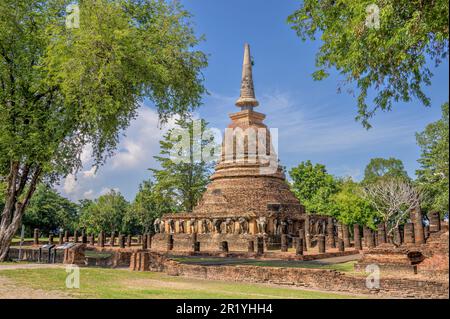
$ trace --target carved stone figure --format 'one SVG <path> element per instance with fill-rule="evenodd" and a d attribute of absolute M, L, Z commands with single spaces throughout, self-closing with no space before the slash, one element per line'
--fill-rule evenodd
<path fill-rule="evenodd" d="M 234 222 L 232 218 L 227 218 L 225 221 L 225 233 L 232 234 L 233 232 L 233 230 Z"/>
<path fill-rule="evenodd" d="M 248 232 L 248 223 L 246 218 L 242 217 L 241 216 L 238 220 L 239 224 L 239 233 L 242 234 L 247 234 Z"/>
<path fill-rule="evenodd" d="M 204 234 L 208 233 L 208 220 L 206 219 L 202 219 L 201 222 L 201 232 Z"/>
<path fill-rule="evenodd" d="M 158 217 L 157 220 L 156 218 L 153 224 L 155 233 L 160 233 L 160 227 L 161 221 Z"/>
<path fill-rule="evenodd" d="M 280 234 L 286 234 L 287 232 L 287 221 L 283 220 L 280 223 Z"/>
<path fill-rule="evenodd" d="M 169 226 L 169 233 L 172 234 L 175 232 L 175 224 L 173 220 L 171 219 L 170 218 L 167 222 Z"/>
<path fill-rule="evenodd" d="M 292 234 L 293 232 L 293 220 L 289 219 L 287 221 L 287 232 L 288 234 Z"/>
<path fill-rule="evenodd" d="M 265 217 L 259 217 L 256 221 L 257 223 L 258 233 L 261 234 L 266 234 L 267 218 Z"/>
<path fill-rule="evenodd" d="M 278 218 L 277 218 L 273 220 L 273 233 L 274 235 L 278 235 L 278 230 L 279 232 L 278 225 L 279 227 L 279 222 Z"/>
<path fill-rule="evenodd" d="M 182 218 L 180 221 L 179 219 L 179 233 L 185 233 L 185 222 Z"/>
<path fill-rule="evenodd" d="M 196 221 L 195 217 L 194 219 L 193 217 L 190 221 L 190 225 L 191 233 L 195 233 L 196 231 L 195 227 Z"/>
<path fill-rule="evenodd" d="M 161 220 L 160 225 L 159 223 L 160 233 L 165 233 L 165 221 Z"/>
<path fill-rule="evenodd" d="M 216 233 L 221 233 L 221 227 L 222 221 L 219 219 L 213 219 L 213 226 Z"/>

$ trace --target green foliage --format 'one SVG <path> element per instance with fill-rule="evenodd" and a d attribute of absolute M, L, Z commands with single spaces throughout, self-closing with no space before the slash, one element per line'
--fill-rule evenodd
<path fill-rule="evenodd" d="M 153 181 L 151 180 L 144 181 L 139 187 L 139 190 L 133 202 L 129 208 L 126 217 L 126 222 L 131 225 L 135 225 L 139 228 L 139 232 L 144 233 L 148 232 L 149 230 L 153 230 L 152 226 L 155 219 L 166 213 L 170 213 L 176 210 L 175 204 L 169 199 L 164 198 L 161 193 L 157 190 Z"/>
<path fill-rule="evenodd" d="M 424 205 L 426 209 L 438 211 L 442 213 L 448 213 L 449 209 L 449 104 L 445 103 L 442 107 L 442 118 L 435 122 L 428 125 L 423 132 L 416 134 L 417 142 L 421 149 L 421 156 L 418 162 L 422 165 L 420 169 L 416 171 L 418 184 L 422 186 L 426 192 L 426 199 Z"/>
<path fill-rule="evenodd" d="M 333 215 L 340 221 L 345 224 L 350 225 L 356 224 L 369 226 L 373 228 L 377 213 L 368 200 L 364 199 L 363 191 L 360 185 L 354 182 L 350 179 L 346 179 L 341 185 L 339 192 L 332 196 Z"/>
<path fill-rule="evenodd" d="M 56 233 L 61 228 L 68 230 L 73 231 L 78 218 L 78 208 L 76 204 L 58 194 L 58 193 L 49 186 L 41 184 L 38 187 L 27 209 L 23 218 L 23 225 L 25 225 L 25 230 L 27 234 L 32 235 L 34 228 L 38 228 L 42 233 L 47 235 L 51 232 Z"/>
<path fill-rule="evenodd" d="M 93 201 L 89 200 L 85 200 L 81 205 L 79 227 L 84 229 L 89 233 L 97 234 L 102 230 L 109 233 L 113 231 L 126 233 L 130 230 L 127 229 L 126 216 L 129 204 L 123 196 L 118 192 L 112 189 L 110 192 Z"/>
<path fill-rule="evenodd" d="M 301 163 L 296 167 L 292 168 L 289 173 L 292 180 L 292 190 L 297 197 L 306 208 L 307 212 L 323 214 L 330 214 L 331 208 L 331 196 L 337 192 L 339 188 L 339 183 L 332 175 L 328 174 L 324 165 L 320 164 L 313 165 L 309 160 Z"/>
<path fill-rule="evenodd" d="M 380 1 L 366 0 L 304 0 L 297 11 L 288 17 L 288 22 L 303 40 L 320 37 L 322 44 L 316 56 L 316 65 L 318 69 L 314 74 L 315 80 L 321 80 L 329 75 L 327 70 L 334 68 L 344 75 L 346 83 L 355 83 L 359 91 L 357 119 L 361 121 L 365 127 L 370 128 L 369 119 L 379 110 L 391 110 L 394 102 L 401 101 L 410 101 L 414 97 L 427 106 L 431 104 L 423 90 L 423 86 L 431 84 L 432 73 L 429 68 L 429 62 L 439 65 L 448 55 L 448 46 L 449 30 L 448 25 L 449 5 L 447 0 L 426 1 L 416 0 L 384 0 Z M 379 29 L 366 24 L 368 5 L 376 4 L 379 8 Z M 368 97 L 372 90 L 374 94 L 373 106 L 369 106 Z"/>
<path fill-rule="evenodd" d="M 409 178 L 405 169 L 402 161 L 398 159 L 394 158 L 385 159 L 383 158 L 373 158 L 366 167 L 365 170 L 363 182 L 364 184 L 373 183 L 377 181 L 381 178 L 405 178 L 407 181 Z"/>
<path fill-rule="evenodd" d="M 203 120 L 198 121 L 178 120 L 176 128 L 169 131 L 160 142 L 160 155 L 153 157 L 160 163 L 161 169 L 149 169 L 154 173 L 155 183 L 154 190 L 164 198 L 168 207 L 177 207 L 178 211 L 182 211 L 191 212 L 204 192 L 209 181 L 209 176 L 213 167 L 213 162 L 208 159 L 211 157 L 210 151 L 214 152 L 216 145 L 215 146 L 213 136 L 207 128 L 207 123 Z"/>

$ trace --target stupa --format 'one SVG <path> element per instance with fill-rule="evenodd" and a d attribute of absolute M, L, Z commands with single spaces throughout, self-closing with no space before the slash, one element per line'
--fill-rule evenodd
<path fill-rule="evenodd" d="M 152 242 L 158 247 L 165 248 L 164 234 L 172 234 L 174 241 L 173 250 L 189 249 L 191 244 L 189 238 L 194 232 L 204 251 L 218 249 L 220 242 L 227 241 L 231 250 L 247 250 L 248 241 L 257 237 L 264 237 L 267 248 L 279 244 L 281 233 L 297 236 L 299 228 L 304 228 L 305 222 L 309 225 L 309 220 L 302 205 L 291 191 L 273 146 L 270 130 L 264 123 L 265 115 L 254 110 L 259 104 L 255 95 L 252 71 L 252 63 L 249 44 L 245 44 L 240 96 L 236 103 L 239 111 L 230 115 L 231 123 L 226 130 L 221 155 L 206 191 L 198 204 L 191 213 L 183 213 L 164 215 L 155 225 L 156 234 Z"/>

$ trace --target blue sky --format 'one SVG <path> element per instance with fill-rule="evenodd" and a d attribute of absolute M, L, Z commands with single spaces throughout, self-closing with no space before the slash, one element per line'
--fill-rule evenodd
<path fill-rule="evenodd" d="M 425 90 L 432 99 L 432 108 L 425 108 L 417 101 L 397 104 L 392 112 L 378 113 L 372 121 L 373 128 L 368 131 L 354 120 L 356 113 L 356 98 L 346 93 L 337 93 L 337 85 L 343 78 L 334 71 L 326 80 L 319 82 L 313 81 L 311 75 L 315 71 L 314 59 L 321 42 L 302 42 L 286 22 L 286 18 L 299 6 L 300 1 L 281 0 L 186 0 L 181 2 L 193 15 L 194 27 L 198 35 L 205 35 L 206 40 L 198 47 L 209 55 L 209 66 L 204 72 L 206 86 L 211 95 L 204 97 L 204 105 L 197 111 L 197 115 L 207 120 L 212 127 L 224 129 L 229 122 L 228 114 L 238 111 L 234 104 L 239 95 L 243 48 L 245 41 L 250 44 L 255 63 L 253 71 L 257 98 L 261 105 L 255 110 L 267 114 L 266 125 L 279 130 L 279 158 L 288 169 L 305 160 L 326 164 L 330 173 L 339 176 L 351 176 L 357 180 L 362 178 L 364 168 L 372 157 L 395 157 L 402 160 L 410 176 L 414 176 L 420 151 L 415 142 L 415 132 L 421 131 L 427 124 L 440 118 L 440 105 L 448 99 L 448 60 L 434 71 L 433 85 Z M 147 168 L 156 165 L 152 157 L 158 153 L 158 141 L 163 131 L 158 128 L 156 115 L 150 103 L 141 108 L 139 118 L 133 122 L 122 139 L 117 154 L 95 173 L 89 166 L 89 151 L 85 156 L 85 170 L 75 177 L 71 176 L 60 185 L 61 193 L 74 200 L 86 197 L 95 197 L 112 188 L 119 189 L 130 201 L 134 196 L 140 182 L 150 176 Z"/>

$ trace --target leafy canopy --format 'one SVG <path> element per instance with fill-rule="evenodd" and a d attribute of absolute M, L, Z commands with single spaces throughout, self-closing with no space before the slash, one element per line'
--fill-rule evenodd
<path fill-rule="evenodd" d="M 110 190 L 109 192 L 92 201 L 88 200 L 84 201 L 80 211 L 81 211 L 80 215 L 79 228 L 85 229 L 88 233 L 97 234 L 101 231 L 110 232 L 114 231 L 117 232 L 128 232 L 125 221 L 125 218 L 129 203 L 126 200 L 118 191 Z"/>
<path fill-rule="evenodd" d="M 27 234 L 31 235 L 34 228 L 38 228 L 42 233 L 47 235 L 51 232 L 55 234 L 61 228 L 68 230 L 73 231 L 78 220 L 78 205 L 63 197 L 50 187 L 41 183 L 38 187 L 24 215 L 23 222 Z"/>
<path fill-rule="evenodd" d="M 391 110 L 394 102 L 401 101 L 409 102 L 415 97 L 426 106 L 430 106 L 430 100 L 424 92 L 423 87 L 431 84 L 432 73 L 430 69 L 430 62 L 438 65 L 448 56 L 449 22 L 449 4 L 447 0 L 424 1 L 420 0 L 304 0 L 298 10 L 288 17 L 288 22 L 302 40 L 320 38 L 322 42 L 316 57 L 316 65 L 318 69 L 313 75 L 316 80 L 327 78 L 329 69 L 336 68 L 345 78 L 345 83 L 355 83 L 359 93 L 357 100 L 358 110 L 357 118 L 365 127 L 370 128 L 369 119 L 379 110 Z M 374 22 L 373 12 L 367 9 L 375 4 L 379 8 L 379 28 L 373 23 L 366 24 L 366 20 Z M 374 96 L 372 103 L 367 100 L 372 92 Z"/>
<path fill-rule="evenodd" d="M 126 128 L 143 99 L 147 98 L 154 103 L 163 122 L 175 114 L 184 115 L 199 105 L 201 96 L 205 92 L 200 71 L 206 64 L 205 54 L 192 49 L 198 42 L 189 23 L 189 15 L 177 2 L 128 0 L 86 0 L 79 3 L 80 23 L 79 28 L 68 28 L 65 23 L 67 5 L 73 1 L 57 0 L 2 0 L 0 4 L 0 174 L 6 176 L 9 172 L 11 161 L 19 161 L 33 167 L 38 166 L 50 176 L 65 174 L 80 166 L 79 156 L 84 145 L 92 144 L 97 165 L 116 148 L 120 131 Z"/>
<path fill-rule="evenodd" d="M 416 171 L 418 184 L 424 188 L 426 194 L 424 206 L 430 210 L 435 210 L 445 214 L 449 212 L 449 104 L 445 103 L 442 107 L 442 117 L 437 121 L 428 125 L 423 132 L 416 134 L 417 142 L 421 149 L 421 155 L 418 161 L 421 167 Z"/>
<path fill-rule="evenodd" d="M 206 189 L 214 162 L 210 160 L 214 155 L 217 146 L 214 142 L 214 136 L 211 131 L 207 128 L 207 123 L 203 120 L 196 121 L 188 120 L 177 120 L 177 126 L 166 134 L 160 142 L 160 156 L 153 156 L 160 164 L 160 169 L 151 168 L 155 179 L 155 190 L 165 198 L 169 206 L 174 205 L 177 209 L 182 211 L 191 212 L 199 200 Z"/>
<path fill-rule="evenodd" d="M 313 165 L 310 160 L 302 162 L 296 167 L 292 168 L 289 172 L 292 182 L 291 188 L 296 196 L 305 207 L 308 213 L 330 214 L 331 196 L 338 191 L 339 183 L 332 175 L 328 174 L 324 165 L 320 164 Z"/>
<path fill-rule="evenodd" d="M 372 158 L 365 169 L 363 182 L 364 184 L 376 182 L 378 180 L 384 178 L 400 178 L 409 179 L 408 175 L 401 160 L 394 158 L 384 159 L 386 158 Z"/>

